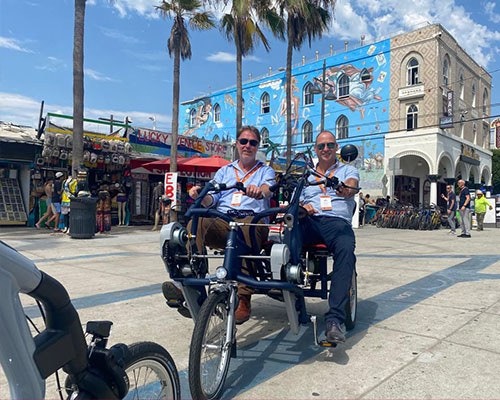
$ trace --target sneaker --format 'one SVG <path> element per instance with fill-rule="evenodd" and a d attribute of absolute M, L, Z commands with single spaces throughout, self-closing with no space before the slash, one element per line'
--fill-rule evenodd
<path fill-rule="evenodd" d="M 345 329 L 343 325 L 341 325 L 334 321 L 329 321 L 326 325 L 326 329 L 325 333 L 326 337 L 326 340 L 331 343 L 341 343 L 345 342 Z"/>
<path fill-rule="evenodd" d="M 189 310 L 185 304 L 185 299 L 181 290 L 172 282 L 167 281 L 162 284 L 162 292 L 166 300 L 169 307 L 176 308 L 179 313 L 183 316 L 187 318 L 192 318 Z"/>
<path fill-rule="evenodd" d="M 464 234 L 461 234 L 456 236 L 459 238 L 462 238 L 466 235 Z"/>
<path fill-rule="evenodd" d="M 452 230 L 451 230 L 447 233 L 451 235 L 456 235 L 456 232 Z"/>
<path fill-rule="evenodd" d="M 235 321 L 237 325 L 243 324 L 245 322 L 249 320 L 251 311 L 251 295 L 238 295 L 238 306 L 235 312 Z"/>

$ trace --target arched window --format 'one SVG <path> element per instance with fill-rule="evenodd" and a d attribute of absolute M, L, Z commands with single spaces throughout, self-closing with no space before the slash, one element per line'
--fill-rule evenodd
<path fill-rule="evenodd" d="M 472 125 L 473 142 L 475 144 L 479 143 L 478 142 L 477 131 L 477 123 L 474 121 Z"/>
<path fill-rule="evenodd" d="M 221 121 L 221 108 L 219 104 L 217 102 L 214 106 L 213 111 L 213 119 L 215 123 L 217 123 Z"/>
<path fill-rule="evenodd" d="M 372 78 L 372 77 L 369 71 L 365 68 L 363 68 L 360 74 L 361 81 L 364 82 L 370 81 Z"/>
<path fill-rule="evenodd" d="M 464 100 L 465 90 L 464 78 L 463 73 L 460 73 L 459 80 L 459 95 L 461 100 Z"/>
<path fill-rule="evenodd" d="M 304 87 L 303 90 L 303 105 L 306 106 L 312 105 L 314 102 L 314 94 L 310 92 L 313 85 L 309 82 L 307 82 Z"/>
<path fill-rule="evenodd" d="M 472 98 L 472 104 L 471 102 L 472 107 L 476 107 L 476 85 L 473 81 L 471 90 Z"/>
<path fill-rule="evenodd" d="M 269 144 L 269 132 L 267 128 L 262 128 L 261 133 L 260 131 L 261 137 L 261 141 L 262 147 L 267 147 Z"/>
<path fill-rule="evenodd" d="M 413 130 L 417 128 L 418 126 L 418 107 L 414 104 L 412 104 L 408 107 L 407 112 L 407 124 L 406 129 L 409 130 Z"/>
<path fill-rule="evenodd" d="M 346 74 L 342 74 L 338 80 L 338 98 L 350 96 L 349 95 L 349 85 L 350 81 L 348 76 Z"/>
<path fill-rule="evenodd" d="M 337 139 L 344 139 L 348 138 L 349 134 L 348 128 L 349 122 L 347 117 L 343 115 L 342 115 L 337 119 L 336 124 L 336 130 L 337 136 L 336 134 Z"/>
<path fill-rule="evenodd" d="M 446 55 L 443 62 L 443 86 L 447 87 L 449 85 L 450 67 L 450 63 L 448 55 Z"/>
<path fill-rule="evenodd" d="M 408 63 L 407 66 L 407 86 L 416 85 L 419 83 L 419 64 L 416 58 L 411 58 Z"/>
<path fill-rule="evenodd" d="M 270 97 L 268 93 L 266 92 L 264 92 L 261 97 L 260 101 L 261 107 L 261 114 L 266 114 L 270 112 Z"/>
<path fill-rule="evenodd" d="M 195 108 L 191 109 L 189 116 L 189 125 L 190 127 L 194 127 L 196 124 L 196 118 L 197 112 Z"/>
<path fill-rule="evenodd" d="M 213 141 L 215 142 L 219 142 L 220 140 L 219 136 L 216 134 L 215 136 L 214 134 Z"/>
<path fill-rule="evenodd" d="M 483 94 L 483 103 L 482 107 L 483 111 L 483 115 L 487 115 L 488 99 L 488 93 L 487 89 L 484 89 Z"/>
<path fill-rule="evenodd" d="M 303 125 L 302 127 L 302 131 L 303 143 L 309 143 L 313 142 L 313 126 L 311 122 L 307 120 Z"/>

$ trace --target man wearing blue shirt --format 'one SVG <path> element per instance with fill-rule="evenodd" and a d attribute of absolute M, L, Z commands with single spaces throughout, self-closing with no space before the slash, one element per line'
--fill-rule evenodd
<path fill-rule="evenodd" d="M 334 269 L 332 275 L 329 296 L 329 311 L 325 314 L 326 330 L 326 338 L 329 342 L 336 343 L 345 341 L 345 307 L 349 299 L 349 291 L 356 260 L 355 253 L 355 237 L 351 223 L 356 204 L 354 197 L 359 181 L 359 171 L 351 165 L 340 163 L 336 156 L 338 145 L 335 137 L 330 131 L 323 131 L 318 135 L 315 145 L 315 151 L 318 157 L 317 171 L 327 177 L 336 177 L 348 187 L 340 186 L 337 190 L 321 185 L 309 186 L 305 187 L 301 195 L 301 205 L 308 211 L 308 216 L 300 221 L 303 245 L 325 243 L 332 254 L 334 259 Z M 309 176 L 310 181 L 321 180 L 314 176 Z"/>
<path fill-rule="evenodd" d="M 252 210 L 255 214 L 269 208 L 269 200 L 272 194 L 268 188 L 275 183 L 275 173 L 273 169 L 256 159 L 257 153 L 261 137 L 258 129 L 252 126 L 243 126 L 237 134 L 236 147 L 238 151 L 239 159 L 223 167 L 216 172 L 214 180 L 219 183 L 224 183 L 229 186 L 241 181 L 246 189 L 245 193 L 235 189 L 221 192 L 208 194 L 202 201 L 203 207 L 216 207 L 218 211 L 225 212 L 232 210 Z M 196 234 L 197 249 L 201 252 L 205 245 L 214 248 L 224 248 L 229 230 L 229 225 L 222 219 L 200 218 L 198 222 L 198 230 Z M 250 302 L 253 289 L 240 284 L 238 288 L 239 305 L 235 313 L 236 324 L 241 324 L 250 318 L 251 307 Z M 264 227 L 257 227 L 255 231 L 258 244 L 262 243 L 267 239 L 268 229 Z M 241 226 L 247 244 L 251 245 L 249 226 Z M 250 275 L 254 275 L 251 263 L 243 263 L 243 271 Z M 194 200 L 198 197 L 199 185 L 190 189 L 189 194 Z M 250 222 L 252 217 L 240 218 L 241 222 Z"/>

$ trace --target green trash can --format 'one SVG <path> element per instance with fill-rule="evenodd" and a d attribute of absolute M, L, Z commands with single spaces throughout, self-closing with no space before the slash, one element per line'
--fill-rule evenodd
<path fill-rule="evenodd" d="M 96 229 L 96 205 L 97 199 L 90 197 L 79 197 L 71 200 L 70 207 L 70 236 L 73 238 L 82 239 L 86 239 L 94 237 Z"/>

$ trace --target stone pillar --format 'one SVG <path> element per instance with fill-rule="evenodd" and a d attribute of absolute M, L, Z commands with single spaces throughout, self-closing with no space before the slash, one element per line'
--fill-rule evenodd
<path fill-rule="evenodd" d="M 436 205 L 438 204 L 437 197 L 437 182 L 440 177 L 439 175 L 428 175 L 428 178 L 430 182 L 430 205 L 434 204 Z"/>

